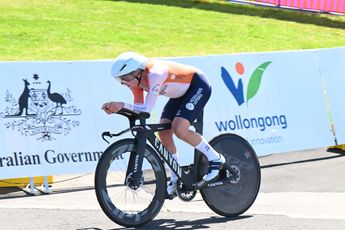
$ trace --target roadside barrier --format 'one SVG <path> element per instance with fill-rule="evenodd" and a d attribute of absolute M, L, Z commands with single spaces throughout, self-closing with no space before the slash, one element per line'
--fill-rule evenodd
<path fill-rule="evenodd" d="M 333 152 L 345 154 L 345 144 L 341 144 L 343 145 L 337 145 L 329 147 L 328 150 L 329 152 Z"/>
<path fill-rule="evenodd" d="M 4 179 L 0 180 L 0 189 L 4 187 L 13 187 L 24 188 L 29 189 L 29 193 L 33 194 L 36 187 L 36 186 L 40 186 L 44 187 L 45 191 L 41 190 L 41 192 L 47 193 L 51 193 L 50 192 L 49 186 L 53 184 L 53 176 L 38 176 L 36 177 L 26 177 L 22 178 Z"/>
<path fill-rule="evenodd" d="M 345 0 L 255 0 L 249 1 L 243 0 L 245 1 L 237 0 L 230 0 L 230 2 L 244 2 L 251 3 L 249 2 L 255 3 L 255 2 L 268 4 L 272 6 L 284 8 L 290 8 L 294 9 L 311 11 L 315 11 L 323 13 L 332 13 L 345 14 Z"/>
<path fill-rule="evenodd" d="M 237 134 L 248 140 L 259 156 L 271 154 L 332 146 L 345 143 L 345 111 L 340 105 L 345 97 L 343 87 L 345 83 L 345 46 L 336 48 L 294 51 L 255 53 L 190 57 L 161 58 L 195 66 L 203 71 L 207 76 L 213 89 L 211 98 L 204 111 L 204 135 L 206 139 L 228 132 Z M 120 117 L 108 116 L 100 108 L 106 101 L 132 101 L 132 93 L 109 76 L 112 60 L 89 61 L 0 62 L 0 72 L 4 84 L 0 84 L 0 179 L 6 179 L 47 175 L 77 174 L 94 172 L 98 160 L 108 145 L 100 138 L 103 131 L 120 131 L 127 128 L 127 122 Z M 155 107 L 155 114 L 159 114 L 168 99 L 161 96 Z M 181 142 L 176 143 L 180 152 L 191 152 L 191 147 Z M 187 153 L 181 160 L 181 165 L 187 165 L 193 161 Z M 60 98 L 64 98 L 65 103 L 59 103 Z M 129 133 L 122 137 L 132 137 Z"/>

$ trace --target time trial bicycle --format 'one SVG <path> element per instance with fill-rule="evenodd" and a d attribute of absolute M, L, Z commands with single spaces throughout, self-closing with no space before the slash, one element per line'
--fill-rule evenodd
<path fill-rule="evenodd" d="M 217 214 L 227 217 L 235 217 L 243 213 L 252 205 L 256 198 L 260 187 L 261 177 L 260 166 L 256 153 L 248 142 L 240 136 L 228 133 L 217 136 L 210 141 L 212 147 L 226 158 L 226 162 L 222 167 L 218 176 L 214 179 L 206 183 L 202 180 L 202 176 L 208 173 L 208 161 L 199 151 L 195 150 L 193 165 L 181 166 L 176 162 L 154 133 L 172 128 L 170 124 L 146 124 L 146 120 L 150 117 L 149 113 L 142 112 L 137 113 L 127 109 L 122 109 L 116 113 L 127 117 L 129 121 L 129 128 L 118 133 L 103 132 L 102 136 L 107 142 L 106 137 L 119 136 L 126 132 L 131 131 L 134 137 L 120 140 L 110 145 L 103 153 L 98 163 L 95 174 L 95 190 L 98 201 L 105 214 L 113 221 L 120 225 L 127 227 L 135 227 L 143 225 L 152 220 L 159 212 L 165 200 L 174 198 L 168 196 L 166 190 L 167 182 L 166 171 L 164 167 L 164 162 L 172 169 L 178 177 L 177 186 L 177 196 L 184 201 L 191 201 L 199 190 L 205 203 Z M 198 133 L 202 133 L 203 125 L 203 114 L 192 124 Z"/>

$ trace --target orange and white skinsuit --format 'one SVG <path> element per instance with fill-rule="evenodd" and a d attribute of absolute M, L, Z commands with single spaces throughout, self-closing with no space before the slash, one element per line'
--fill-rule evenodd
<path fill-rule="evenodd" d="M 131 90 L 134 96 L 134 105 L 132 105 L 125 103 L 125 108 L 140 111 L 151 112 L 156 102 L 159 95 L 163 95 L 172 99 L 166 104 L 175 107 L 180 107 L 185 105 L 187 113 L 191 113 L 194 115 L 188 115 L 184 116 L 183 113 L 181 116 L 189 120 L 196 118 L 197 114 L 201 111 L 211 95 L 211 89 L 204 74 L 199 70 L 191 66 L 173 62 L 150 59 L 145 70 L 147 76 L 147 80 Z M 174 117 L 180 108 L 174 108 L 173 116 L 169 117 L 170 120 Z M 144 99 L 144 91 L 148 92 L 144 101 Z"/>

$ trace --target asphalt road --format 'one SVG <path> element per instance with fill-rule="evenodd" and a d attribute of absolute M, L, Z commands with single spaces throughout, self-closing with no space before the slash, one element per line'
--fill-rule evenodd
<path fill-rule="evenodd" d="M 191 202 L 183 202 L 176 198 L 171 201 L 167 201 L 159 215 L 151 222 L 140 229 L 244 229 L 267 230 L 277 229 L 281 230 L 290 229 L 316 230 L 321 229 L 345 229 L 345 155 L 327 152 L 326 149 L 311 150 L 273 155 L 260 158 L 260 163 L 262 167 L 262 182 L 260 192 L 254 204 L 248 211 L 238 218 L 224 218 L 212 212 L 204 203 L 199 195 Z M 96 229 L 126 229 L 110 221 L 101 210 L 97 202 L 93 188 L 93 175 L 91 174 L 53 185 L 51 194 L 30 196 L 22 191 L 10 189 L 0 189 L 0 229 L 73 229 L 77 230 Z M 75 175 L 54 177 L 54 181 L 62 181 Z"/>

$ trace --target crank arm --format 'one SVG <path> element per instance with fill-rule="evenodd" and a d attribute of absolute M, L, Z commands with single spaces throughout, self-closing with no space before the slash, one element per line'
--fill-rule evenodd
<path fill-rule="evenodd" d="M 210 181 L 206 181 L 202 180 L 194 184 L 193 185 L 193 189 L 194 191 L 206 188 L 213 188 L 226 185 L 229 184 L 236 184 L 237 182 L 235 183 L 230 180 L 234 179 L 230 177 L 228 178 L 219 179 L 219 176 Z"/>
<path fill-rule="evenodd" d="M 194 184 L 193 185 L 193 189 L 194 191 L 206 188 L 219 187 L 217 186 L 223 185 L 223 182 L 222 181 L 218 181 L 218 177 L 215 178 L 210 181 L 201 180 Z"/>

